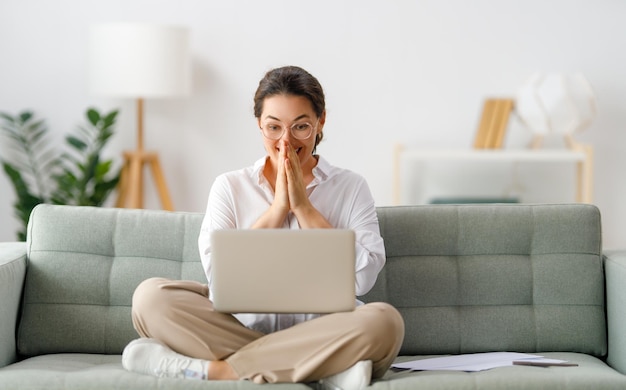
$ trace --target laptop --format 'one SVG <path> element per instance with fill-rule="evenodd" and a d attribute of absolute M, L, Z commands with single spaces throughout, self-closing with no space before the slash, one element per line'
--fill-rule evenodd
<path fill-rule="evenodd" d="M 216 230 L 211 234 L 212 301 L 217 311 L 231 313 L 328 313 L 353 310 L 355 306 L 355 235 L 352 230 L 336 229 L 259 229 L 239 230 Z"/>

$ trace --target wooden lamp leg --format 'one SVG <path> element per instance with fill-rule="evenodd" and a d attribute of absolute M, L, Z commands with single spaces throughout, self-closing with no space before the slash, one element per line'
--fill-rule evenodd
<path fill-rule="evenodd" d="M 154 179 L 156 183 L 157 190 L 164 210 L 173 211 L 173 204 L 166 185 L 164 176 L 159 161 L 158 156 L 156 152 L 144 152 L 143 145 L 143 99 L 139 98 L 137 102 L 138 123 L 137 124 L 137 151 L 128 152 L 124 152 L 124 166 L 123 164 L 118 190 L 118 198 L 116 203 L 116 207 L 126 207 L 127 205 L 132 208 L 143 208 L 144 189 L 143 186 L 143 170 L 145 164 L 149 164 Z"/>
<path fill-rule="evenodd" d="M 118 192 L 118 198 L 116 203 L 116 207 L 143 208 L 143 177 L 144 153 L 142 152 L 137 151 L 133 152 L 124 152 L 124 164 L 122 169 Z"/>
<path fill-rule="evenodd" d="M 124 207 L 127 198 L 128 192 L 128 184 L 130 172 L 129 171 L 130 162 L 125 158 L 121 171 L 120 176 L 120 180 L 118 184 L 118 197 L 114 207 L 118 207 L 116 208 Z"/>
<path fill-rule="evenodd" d="M 173 206 L 171 198 L 166 184 L 165 179 L 159 160 L 158 155 L 155 152 L 150 158 L 150 167 L 152 171 L 153 177 L 155 181 L 158 193 L 164 210 L 173 211 Z"/>
<path fill-rule="evenodd" d="M 143 208 L 143 165 L 144 163 L 143 154 L 135 153 L 130 154 L 129 182 L 129 199 L 131 208 Z"/>
<path fill-rule="evenodd" d="M 122 169 L 118 192 L 118 198 L 116 203 L 116 207 L 143 208 L 143 199 L 144 195 L 143 180 L 143 175 L 144 165 L 148 164 L 155 182 L 162 206 L 164 210 L 173 211 L 173 203 L 170 196 L 159 160 L 158 155 L 154 152 L 146 152 L 137 151 L 133 152 L 124 152 L 125 161 Z"/>

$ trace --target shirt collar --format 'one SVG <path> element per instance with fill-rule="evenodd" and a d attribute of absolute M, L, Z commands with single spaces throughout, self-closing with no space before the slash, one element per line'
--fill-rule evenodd
<path fill-rule="evenodd" d="M 315 177 L 314 181 L 320 182 L 325 180 L 330 176 L 331 166 L 326 159 L 319 155 L 318 156 L 318 161 L 317 165 L 313 169 L 313 174 Z"/>
<path fill-rule="evenodd" d="M 252 178 L 256 177 L 259 185 L 263 185 L 262 184 L 267 182 L 267 179 L 263 176 L 263 171 L 265 164 L 266 161 L 269 156 L 266 156 L 259 159 L 254 163 L 252 173 Z"/>

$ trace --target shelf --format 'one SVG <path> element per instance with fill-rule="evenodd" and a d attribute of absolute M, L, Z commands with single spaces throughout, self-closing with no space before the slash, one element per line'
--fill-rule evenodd
<path fill-rule="evenodd" d="M 523 163 L 575 163 L 577 176 L 576 181 L 576 202 L 591 203 L 592 199 L 592 172 L 593 150 L 589 145 L 575 144 L 572 149 L 513 149 L 509 150 L 503 149 L 475 149 L 453 150 L 423 150 L 411 148 L 407 148 L 402 145 L 397 145 L 394 155 L 394 183 L 393 196 L 394 204 L 399 204 L 402 184 L 400 169 L 403 163 L 410 162 L 426 163 L 431 161 L 444 162 L 458 162 L 467 163 L 487 161 L 493 161 Z"/>
<path fill-rule="evenodd" d="M 406 149 L 401 152 L 400 157 L 403 160 L 441 160 L 450 161 L 455 160 L 478 161 L 488 160 L 509 161 L 531 162 L 535 161 L 540 162 L 581 162 L 585 161 L 586 157 L 585 153 L 581 151 L 563 150 L 416 150 Z"/>

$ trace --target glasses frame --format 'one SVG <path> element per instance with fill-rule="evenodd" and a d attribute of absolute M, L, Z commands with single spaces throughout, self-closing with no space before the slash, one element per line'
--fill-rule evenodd
<path fill-rule="evenodd" d="M 319 118 L 314 125 L 308 122 L 301 122 L 293 123 L 289 128 L 290 133 L 293 138 L 300 140 L 305 140 L 310 138 L 317 128 L 319 124 Z M 308 124 L 307 125 L 311 126 L 311 130 L 308 136 L 303 138 L 296 136 L 293 130 L 295 126 L 304 124 Z M 282 138 L 287 130 L 287 127 L 281 124 L 280 126 L 282 130 L 279 137 L 276 138 L 268 137 L 265 132 L 262 125 L 259 129 L 263 136 L 266 138 L 274 141 L 279 140 Z"/>

